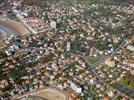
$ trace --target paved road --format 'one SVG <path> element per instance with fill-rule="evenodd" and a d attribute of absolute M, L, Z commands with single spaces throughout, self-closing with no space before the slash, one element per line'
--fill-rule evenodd
<path fill-rule="evenodd" d="M 98 96 L 93 90 L 93 86 L 95 85 L 91 85 L 90 90 L 97 98 Z"/>

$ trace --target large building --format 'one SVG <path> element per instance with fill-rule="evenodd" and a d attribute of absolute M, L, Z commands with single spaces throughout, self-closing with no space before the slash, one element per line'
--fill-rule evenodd
<path fill-rule="evenodd" d="M 110 59 L 112 58 L 107 58 L 105 62 L 105 64 L 109 66 L 110 67 L 114 67 L 115 65 L 115 61 L 113 60 Z"/>
<path fill-rule="evenodd" d="M 57 23 L 56 22 L 52 20 L 50 23 L 50 27 L 53 27 L 51 28 L 56 29 L 57 25 Z"/>
<path fill-rule="evenodd" d="M 74 91 L 78 93 L 82 93 L 82 87 L 78 84 L 76 82 L 72 82 L 71 81 L 70 86 Z"/>
<path fill-rule="evenodd" d="M 67 42 L 67 51 L 70 51 L 71 43 L 72 42 Z"/>

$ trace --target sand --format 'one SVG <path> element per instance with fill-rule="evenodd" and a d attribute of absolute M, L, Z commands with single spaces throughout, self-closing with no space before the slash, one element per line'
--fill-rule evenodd
<path fill-rule="evenodd" d="M 19 22 L 12 20 L 11 20 L 0 18 L 0 36 L 1 38 L 5 38 L 6 37 L 7 38 L 11 36 L 12 35 L 16 35 L 14 36 L 21 35 L 22 36 L 30 33 L 26 27 L 20 22 Z"/>
<path fill-rule="evenodd" d="M 45 89 L 33 92 L 26 94 L 20 97 L 19 96 L 19 100 L 22 100 L 20 98 L 32 96 L 36 96 L 39 97 L 44 98 L 44 100 L 67 100 L 67 95 L 61 91 L 56 89 L 50 88 L 46 89 Z M 33 100 L 34 100 L 34 99 L 33 98 Z"/>
<path fill-rule="evenodd" d="M 20 22 L 17 22 L 13 20 L 11 20 L 10 23 L 12 26 L 18 30 L 20 30 L 18 31 L 22 34 L 21 35 L 31 34 L 30 33 L 26 27 Z"/>

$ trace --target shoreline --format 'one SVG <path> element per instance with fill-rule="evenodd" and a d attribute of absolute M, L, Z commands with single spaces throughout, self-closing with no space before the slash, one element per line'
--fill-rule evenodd
<path fill-rule="evenodd" d="M 4 32 L 0 35 L 3 37 L 0 37 L 0 39 L 3 38 L 7 38 L 11 36 L 11 35 L 15 35 L 15 36 L 19 35 L 22 36 L 27 34 L 31 34 L 30 33 L 25 27 L 22 23 L 12 20 L 7 20 L 3 18 L 0 18 L 0 22 L 1 30 L 2 31 Z M 13 32 L 14 33 L 9 33 L 9 32 Z M 2 29 L 3 27 L 3 31 Z M 5 35 L 4 33 L 5 31 Z"/>

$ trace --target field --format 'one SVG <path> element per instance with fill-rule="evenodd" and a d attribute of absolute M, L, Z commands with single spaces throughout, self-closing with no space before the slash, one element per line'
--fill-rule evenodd
<path fill-rule="evenodd" d="M 39 97 L 43 99 L 41 100 L 67 100 L 67 95 L 64 93 L 62 93 L 64 92 L 54 88 L 47 88 L 49 89 L 45 89 L 33 92 L 26 94 L 22 96 L 15 98 L 18 100 L 25 100 L 24 97 L 32 97 L 33 95 L 34 99 L 36 96 L 38 98 Z M 31 98 L 29 99 L 31 100 Z M 34 100 L 33 98 L 32 100 Z"/>

